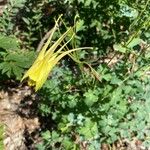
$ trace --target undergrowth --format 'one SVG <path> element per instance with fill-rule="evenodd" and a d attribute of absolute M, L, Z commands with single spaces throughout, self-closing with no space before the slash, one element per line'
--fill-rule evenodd
<path fill-rule="evenodd" d="M 144 146 L 150 147 L 150 112 L 149 108 L 150 102 L 149 64 L 150 60 L 150 19 L 149 15 L 150 11 L 150 2 L 145 0 L 139 1 L 122 1 L 118 0 L 108 1 L 84 0 L 68 0 L 60 1 L 56 0 L 34 1 L 21 0 L 17 3 L 11 2 L 0 18 L 0 31 L 2 31 L 0 35 L 0 71 L 2 80 L 12 79 L 18 82 L 21 78 L 26 69 L 30 67 L 35 58 L 38 45 L 46 33 L 53 27 L 54 23 L 53 18 L 57 18 L 62 13 L 64 23 L 60 25 L 60 29 L 53 40 L 69 26 L 76 24 L 76 35 L 69 47 L 73 48 L 77 47 L 88 46 L 93 47 L 93 50 L 87 51 L 82 50 L 73 54 L 63 60 L 53 71 L 43 87 L 37 94 L 40 99 L 38 113 L 45 118 L 52 121 L 45 129 L 41 131 L 42 143 L 37 145 L 37 149 L 42 150 L 48 149 L 77 150 L 86 147 L 90 150 L 98 150 L 104 142 L 110 146 L 115 142 L 123 139 L 127 139 L 131 140 L 135 138 L 142 141 Z"/>

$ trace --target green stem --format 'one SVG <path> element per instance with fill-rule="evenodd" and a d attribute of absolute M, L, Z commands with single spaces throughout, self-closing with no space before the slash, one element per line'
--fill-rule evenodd
<path fill-rule="evenodd" d="M 131 30 L 131 29 L 140 19 L 142 15 L 146 9 L 148 5 L 150 0 L 148 0 L 144 8 L 139 15 L 135 21 L 133 21 L 133 22 L 130 26 L 129 30 Z"/>

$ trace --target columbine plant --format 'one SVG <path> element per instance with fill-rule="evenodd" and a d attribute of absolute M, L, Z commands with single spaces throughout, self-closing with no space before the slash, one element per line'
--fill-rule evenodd
<path fill-rule="evenodd" d="M 58 27 L 58 23 L 61 17 L 61 16 L 55 21 L 55 25 L 51 32 L 50 36 L 45 44 L 39 53 L 38 57 L 37 58 L 33 64 L 25 74 L 22 79 L 21 81 L 22 81 L 26 78 L 28 78 L 28 85 L 31 86 L 35 86 L 35 91 L 39 90 L 45 82 L 46 81 L 48 76 L 50 72 L 58 62 L 61 59 L 66 55 L 67 55 L 72 52 L 77 50 L 86 49 L 91 49 L 88 47 L 78 48 L 70 49 L 72 50 L 63 51 L 63 50 L 66 46 L 72 39 L 74 36 L 75 35 L 73 31 L 73 27 L 68 28 L 68 30 L 63 34 L 61 36 L 55 43 L 50 46 L 52 39 L 53 36 Z M 62 45 L 61 43 L 62 43 L 67 35 L 69 34 L 72 33 L 72 35 L 70 39 Z M 57 47 L 60 46 L 59 48 Z M 57 52 L 56 50 L 57 48 Z"/>

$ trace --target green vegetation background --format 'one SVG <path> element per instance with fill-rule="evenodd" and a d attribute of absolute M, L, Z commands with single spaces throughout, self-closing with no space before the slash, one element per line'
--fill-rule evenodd
<path fill-rule="evenodd" d="M 110 0 L 112 1 L 104 0 L 63 0 L 65 1 L 57 0 L 11 0 L 0 17 L 0 74 L 1 81 L 12 79 L 18 83 L 23 74 L 31 65 L 35 58 L 38 45 L 44 35 L 54 26 L 54 18 L 57 18 L 62 13 L 65 24 L 68 26 L 74 25 L 75 17 L 77 22 L 76 32 L 76 36 L 73 42 L 75 47 L 89 46 L 95 48 L 91 51 L 81 51 L 75 54 L 80 61 L 86 61 L 96 72 L 100 77 L 101 82 L 94 76 L 88 65 L 75 63 L 71 58 L 67 57 L 53 71 L 50 78 L 45 84 L 43 88 L 37 93 L 40 98 L 38 113 L 48 120 L 46 129 L 40 132 L 43 139 L 43 144 L 36 145 L 39 150 L 52 149 L 72 150 L 79 149 L 79 143 L 87 141 L 89 145 L 89 150 L 97 150 L 102 143 L 111 144 L 120 139 L 131 139 L 134 137 L 143 141 L 143 145 L 150 148 L 150 108 L 150 85 L 149 76 L 150 54 L 150 0 Z M 66 27 L 60 26 L 61 33 Z"/>

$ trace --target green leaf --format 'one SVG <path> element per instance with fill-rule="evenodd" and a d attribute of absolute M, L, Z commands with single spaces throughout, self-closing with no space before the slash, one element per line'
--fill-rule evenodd
<path fill-rule="evenodd" d="M 91 4 L 92 0 L 86 0 L 84 5 L 87 6 L 89 6 Z"/>
<path fill-rule="evenodd" d="M 25 71 L 23 69 L 17 66 L 14 66 L 12 69 L 13 72 L 17 79 L 20 80 L 22 76 L 22 73 Z"/>
<path fill-rule="evenodd" d="M 78 22 L 77 20 L 76 27 L 76 32 L 83 30 L 85 27 L 83 26 L 84 24 L 84 20 L 79 20 Z"/>
<path fill-rule="evenodd" d="M 112 76 L 111 83 L 111 84 L 115 84 L 119 85 L 121 82 L 121 81 L 118 77 L 114 76 L 113 78 Z"/>
<path fill-rule="evenodd" d="M 132 49 L 134 46 L 138 45 L 143 41 L 139 38 L 134 38 L 127 46 L 127 47 Z"/>
<path fill-rule="evenodd" d="M 47 131 L 42 133 L 42 137 L 46 140 L 52 139 L 51 138 L 51 134 L 49 130 L 47 130 Z"/>
<path fill-rule="evenodd" d="M 114 50 L 119 52 L 124 53 L 128 50 L 120 44 L 114 44 L 113 46 Z"/>
<path fill-rule="evenodd" d="M 88 148 L 90 150 L 99 150 L 100 148 L 100 141 L 98 140 L 94 140 L 93 142 L 92 140 Z"/>
<path fill-rule="evenodd" d="M 119 11 L 121 11 L 121 15 L 124 16 L 132 18 L 135 18 L 133 19 L 137 18 L 138 14 L 139 14 L 137 10 L 138 9 L 135 9 L 131 7 L 129 7 L 129 6 L 125 4 L 121 4 L 120 6 L 121 10 Z"/>
<path fill-rule="evenodd" d="M 5 60 L 6 58 L 6 61 L 12 61 L 18 66 L 22 68 L 26 68 L 30 67 L 35 57 L 35 53 L 33 52 L 29 52 L 23 53 L 25 52 L 19 53 L 21 52 L 17 52 L 11 53 L 11 52 L 6 56 Z"/>
<path fill-rule="evenodd" d="M 0 35 L 0 48 L 2 48 L 6 50 L 18 50 L 19 48 L 19 44 L 16 38 L 17 37 L 9 37 L 11 36 L 8 37 L 1 34 Z"/>
<path fill-rule="evenodd" d="M 106 80 L 106 81 L 110 81 L 112 77 L 112 75 L 110 74 L 105 74 L 101 76 L 103 77 L 102 78 Z"/>
<path fill-rule="evenodd" d="M 5 59 L 7 60 L 5 61 L 13 61 L 18 62 L 16 61 L 21 62 L 25 59 L 21 56 L 22 55 L 16 52 L 14 53 L 9 52 L 11 53 L 8 53 L 8 54 Z M 23 59 L 23 60 L 22 61 L 22 59 Z"/>
<path fill-rule="evenodd" d="M 4 126 L 0 124 L 0 150 L 3 150 L 4 148 L 4 142 L 3 144 L 4 136 Z"/>
<path fill-rule="evenodd" d="M 46 145 L 45 145 L 42 143 L 38 144 L 37 143 L 36 148 L 39 150 L 45 150 L 46 149 Z"/>
<path fill-rule="evenodd" d="M 56 131 L 52 131 L 51 136 L 52 140 L 54 140 L 54 141 L 58 139 L 60 136 Z"/>
<path fill-rule="evenodd" d="M 29 20 L 26 18 L 22 17 L 23 21 L 28 25 L 30 24 Z"/>
<path fill-rule="evenodd" d="M 65 136 L 62 142 L 63 147 L 64 145 L 65 150 L 73 150 L 74 144 L 70 139 L 71 138 L 69 138 L 66 136 Z"/>
<path fill-rule="evenodd" d="M 1 62 L 0 69 L 2 70 L 2 74 L 7 73 L 5 72 L 11 71 L 11 67 L 8 62 L 3 62 L 2 64 Z"/>
<path fill-rule="evenodd" d="M 84 93 L 84 97 L 85 97 L 84 101 L 86 104 L 86 105 L 90 107 L 91 106 L 96 102 L 98 101 L 98 96 L 96 92 L 95 94 L 95 91 L 89 89 L 88 91 Z"/>
<path fill-rule="evenodd" d="M 82 127 L 80 127 L 79 132 L 79 134 L 83 135 L 85 138 L 86 139 L 90 139 L 98 135 L 98 130 L 97 123 L 92 121 L 91 120 L 90 118 L 86 118 L 85 123 L 84 121 L 84 126 Z"/>

